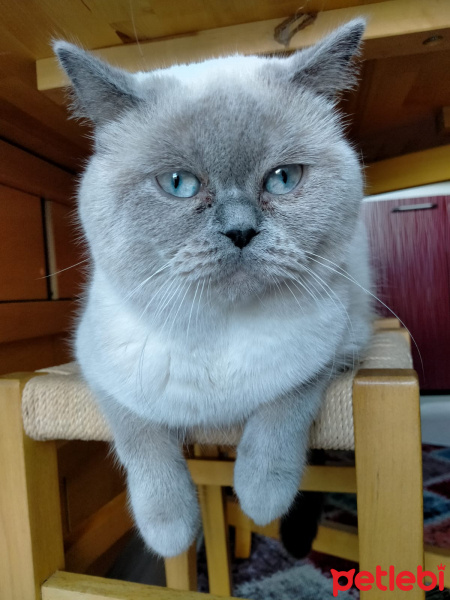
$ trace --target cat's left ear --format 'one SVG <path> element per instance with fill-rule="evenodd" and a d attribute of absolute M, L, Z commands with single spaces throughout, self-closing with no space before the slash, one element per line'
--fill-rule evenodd
<path fill-rule="evenodd" d="M 362 18 L 358 18 L 347 23 L 313 46 L 298 52 L 284 60 L 290 81 L 294 84 L 311 88 L 318 93 L 326 96 L 331 99 L 339 92 L 353 87 L 356 82 L 357 70 L 352 63 L 352 58 L 358 53 L 365 28 L 367 22 Z"/>

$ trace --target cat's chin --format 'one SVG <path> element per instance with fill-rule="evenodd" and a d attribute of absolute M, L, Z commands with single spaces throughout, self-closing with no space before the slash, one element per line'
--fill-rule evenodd
<path fill-rule="evenodd" d="M 228 275 L 222 279 L 216 282 L 215 286 L 217 294 L 221 301 L 235 303 L 240 301 L 245 302 L 261 296 L 268 286 L 265 282 L 243 269 L 237 269 L 236 271 Z"/>

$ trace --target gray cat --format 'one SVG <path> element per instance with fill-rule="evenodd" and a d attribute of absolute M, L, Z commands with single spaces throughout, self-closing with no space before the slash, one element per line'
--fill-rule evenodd
<path fill-rule="evenodd" d="M 72 44 L 56 42 L 55 50 L 73 85 L 76 114 L 89 118 L 95 125 L 95 149 L 79 186 L 79 213 L 92 261 L 92 271 L 76 336 L 76 357 L 112 428 L 117 453 L 127 473 L 131 507 L 146 544 L 165 557 L 187 550 L 198 530 L 199 512 L 196 491 L 181 452 L 181 441 L 200 428 L 209 431 L 244 426 L 235 464 L 234 486 L 244 512 L 259 524 L 265 524 L 287 512 L 296 494 L 305 462 L 309 431 L 331 375 L 354 361 L 367 343 L 371 332 L 370 298 L 356 282 L 366 288 L 370 285 L 365 238 L 358 218 L 363 182 L 357 155 L 345 139 L 334 96 L 353 84 L 355 77 L 351 59 L 358 49 L 365 24 L 360 18 L 345 25 L 314 46 L 286 58 L 235 56 L 135 75 L 110 67 Z"/>

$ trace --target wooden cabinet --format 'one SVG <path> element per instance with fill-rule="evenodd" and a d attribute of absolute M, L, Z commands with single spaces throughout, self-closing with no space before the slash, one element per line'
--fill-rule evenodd
<path fill-rule="evenodd" d="M 49 258 L 49 272 L 55 274 L 50 277 L 51 285 L 51 294 L 53 299 L 64 299 L 78 297 L 82 292 L 87 262 L 84 243 L 76 222 L 76 210 L 58 202 L 46 201 L 45 206 L 48 236 L 51 237 L 51 250 Z"/>
<path fill-rule="evenodd" d="M 408 199 L 371 201 L 363 203 L 363 214 L 368 234 L 376 284 L 377 295 L 396 313 L 409 329 L 416 342 L 422 358 L 423 367 L 417 349 L 413 344 L 414 366 L 419 375 L 422 390 L 450 390 L 450 294 L 449 237 L 450 197 L 440 196 Z M 392 316 L 383 306 L 378 305 L 379 312 L 385 316 Z"/>
<path fill-rule="evenodd" d="M 72 329 L 76 303 L 72 301 L 80 289 L 84 272 L 78 267 L 67 269 L 80 261 L 81 248 L 74 241 L 76 233 L 72 219 L 74 180 L 72 175 L 0 139 L 0 374 L 21 370 L 31 370 L 69 361 L 71 357 L 70 346 L 67 340 L 68 332 Z M 55 270 L 68 269 L 52 277 Z"/>
<path fill-rule="evenodd" d="M 0 279 L 1 283 L 0 292 L 0 301 L 48 299 L 48 295 L 46 275 L 46 262 L 44 240 L 42 207 L 40 198 L 6 186 L 0 185 Z"/>

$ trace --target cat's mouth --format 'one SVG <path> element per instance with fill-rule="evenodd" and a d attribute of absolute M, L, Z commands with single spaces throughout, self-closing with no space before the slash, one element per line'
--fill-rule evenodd
<path fill-rule="evenodd" d="M 231 300 L 247 299 L 251 297 L 256 297 L 262 294 L 269 284 L 260 272 L 254 260 L 251 260 L 245 253 L 242 253 L 224 267 L 223 265 L 219 268 L 214 278 L 213 285 L 219 298 Z"/>

